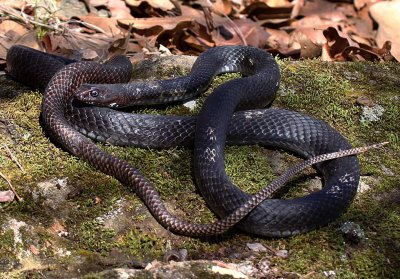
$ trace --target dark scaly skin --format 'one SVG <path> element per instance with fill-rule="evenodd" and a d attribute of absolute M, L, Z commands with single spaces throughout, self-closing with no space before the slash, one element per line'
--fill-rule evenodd
<path fill-rule="evenodd" d="M 55 55 L 45 54 L 43 52 L 21 45 L 11 47 L 7 55 L 7 60 L 6 58 L 7 65 L 6 69 L 7 73 L 15 79 L 23 82 L 29 86 L 44 91 L 47 85 L 56 72 L 63 67 L 76 61 Z M 44 66 L 46 70 L 43 69 Z"/>
<path fill-rule="evenodd" d="M 181 220 L 177 220 L 167 214 L 158 196 L 138 171 L 124 162 L 104 153 L 71 127 L 70 122 L 83 133 L 93 138 L 108 142 L 128 144 L 134 134 L 148 140 L 153 147 L 160 141 L 160 146 L 167 146 L 191 143 L 196 119 L 187 117 L 136 116 L 115 112 L 106 108 L 78 107 L 70 106 L 69 99 L 72 93 L 80 83 L 97 83 L 115 81 L 115 68 L 84 62 L 77 64 L 73 64 L 61 70 L 50 82 L 43 101 L 43 115 L 46 128 L 52 131 L 53 137 L 63 144 L 71 153 L 86 160 L 104 172 L 115 176 L 122 182 L 132 186 L 149 207 L 153 214 L 165 227 L 170 228 L 179 233 L 194 234 L 196 230 L 203 230 L 204 226 L 190 227 L 191 225 Z M 261 235 L 274 236 L 285 236 L 307 231 L 325 224 L 338 216 L 348 207 L 356 192 L 359 176 L 358 162 L 354 156 L 320 164 L 319 168 L 325 178 L 325 187 L 320 191 L 303 198 L 291 200 L 268 200 L 257 206 L 255 210 L 238 225 L 241 229 Z M 242 112 L 236 113 L 229 125 L 228 134 L 228 142 L 238 144 L 260 144 L 279 147 L 291 150 L 304 157 L 310 157 L 315 155 L 349 148 L 347 141 L 325 123 L 298 113 L 281 110 L 271 109 Z M 202 192 L 210 198 L 211 206 L 222 218 L 250 197 L 234 189 L 229 192 L 216 188 L 211 192 Z M 142 136 L 140 130 L 130 124 L 139 124 L 148 129 L 149 134 Z M 215 197 L 222 206 L 212 204 Z M 175 128 L 172 130 L 164 130 L 163 125 Z M 230 90 L 232 85 L 224 85 Z M 151 128 L 154 123 L 157 128 Z"/>

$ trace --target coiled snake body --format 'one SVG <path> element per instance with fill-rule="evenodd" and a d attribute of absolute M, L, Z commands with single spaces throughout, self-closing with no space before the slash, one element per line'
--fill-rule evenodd
<path fill-rule="evenodd" d="M 131 63 L 120 55 L 103 65 L 91 62 L 74 62 L 55 57 L 39 56 L 43 54 L 18 45 L 8 50 L 7 65 L 9 74 L 33 86 L 45 88 L 42 106 L 43 122 L 50 135 L 74 155 L 82 158 L 103 172 L 112 175 L 125 184 L 131 186 L 148 207 L 155 218 L 165 227 L 175 232 L 189 235 L 210 234 L 205 227 L 189 223 L 171 216 L 164 206 L 159 196 L 150 183 L 133 166 L 99 149 L 86 136 L 102 141 L 118 144 L 158 147 L 167 147 L 177 145 L 191 145 L 196 130 L 194 162 L 196 181 L 208 205 L 222 218 L 241 206 L 250 196 L 234 186 L 225 173 L 223 160 L 225 140 L 230 144 L 258 144 L 286 149 L 306 158 L 322 154 L 350 148 L 349 143 L 337 132 L 322 121 L 299 113 L 276 109 L 246 109 L 263 107 L 272 101 L 280 79 L 278 66 L 270 55 L 258 49 L 249 47 L 221 47 L 208 50 L 199 57 L 188 77 L 162 83 L 171 91 L 188 86 L 195 90 L 207 87 L 214 75 L 225 72 L 238 71 L 247 76 L 226 83 L 217 88 L 207 100 L 198 118 L 188 117 L 128 114 L 105 108 L 72 104 L 74 93 L 82 83 L 109 83 L 126 82 L 130 79 Z M 356 192 L 359 179 L 359 168 L 357 159 L 353 156 L 320 163 L 317 167 L 324 178 L 324 188 L 305 197 L 287 200 L 269 199 L 259 205 L 236 226 L 242 230 L 264 236 L 286 236 L 304 232 L 323 225 L 336 218 L 349 206 Z"/>

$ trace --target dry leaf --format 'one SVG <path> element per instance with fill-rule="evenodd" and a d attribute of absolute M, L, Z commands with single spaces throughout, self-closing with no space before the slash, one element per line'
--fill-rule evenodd
<path fill-rule="evenodd" d="M 128 19 L 133 18 L 131 14 L 130 15 L 130 10 L 126 5 L 125 1 L 121 0 L 109 0 L 107 4 L 108 4 L 108 8 L 110 11 L 113 18 L 118 19 Z"/>
<path fill-rule="evenodd" d="M 295 58 L 304 57 L 316 57 L 322 48 L 322 59 L 340 61 L 359 59 L 374 60 L 384 60 L 391 59 L 389 42 L 381 49 L 372 49 L 367 47 L 376 45 L 372 21 L 369 14 L 369 10 L 375 0 L 359 0 L 352 3 L 345 1 L 315 0 L 311 1 L 269 0 L 256 1 L 252 0 L 198 0 L 186 1 L 164 0 L 85 0 L 91 11 L 90 15 L 79 18 L 84 22 L 65 23 L 66 29 L 57 27 L 61 32 L 49 32 L 42 41 L 48 51 L 65 54 L 74 59 L 81 57 L 98 60 L 119 51 L 154 53 L 159 52 L 158 47 L 162 45 L 177 53 L 194 54 L 217 45 L 232 45 L 245 44 L 266 48 L 273 53 Z M 110 10 L 112 18 L 100 18 L 93 7 L 106 8 Z M 8 41 L 4 38 L 0 38 L 0 64 L 7 48 L 1 47 Z M 127 37 L 123 35 L 128 28 L 129 23 L 133 24 L 132 35 Z M 21 12 L 11 8 L 14 17 L 21 17 Z M 381 21 L 378 35 L 382 35 L 385 23 Z M 395 46 L 398 39 L 391 39 L 394 51 L 400 48 Z M 377 44 L 381 45 L 389 39 L 381 38 Z M 24 9 L 24 13 L 32 14 L 34 10 Z M 386 16 L 386 18 L 396 19 L 396 15 Z M 328 40 L 321 34 L 324 29 Z M 16 35 L 10 31 L 8 38 Z M 391 29 L 390 33 L 395 33 L 396 29 Z M 344 33 L 337 33 L 338 29 Z M 34 32 L 30 39 L 34 38 Z"/>
<path fill-rule="evenodd" d="M 291 34 L 291 38 L 290 43 L 294 49 L 296 49 L 300 48 L 300 58 L 315 58 L 320 56 L 321 52 L 321 45 L 319 45 L 313 42 L 307 34 L 307 31 L 314 32 L 316 32 L 315 31 L 309 28 L 307 29 L 299 29 L 295 31 Z M 300 47 L 295 47 L 294 45 L 296 42 L 299 46 Z"/>
<path fill-rule="evenodd" d="M 87 23 L 95 26 L 99 28 L 107 34 L 107 35 L 112 37 L 117 35 L 121 35 L 122 31 L 121 30 L 118 26 L 116 18 L 103 18 L 96 15 L 90 14 L 88 15 L 79 17 L 80 20 Z"/>
<path fill-rule="evenodd" d="M 217 34 L 213 36 L 213 41 L 218 45 L 242 45 L 244 44 L 257 47 L 263 48 L 267 43 L 268 35 L 263 28 L 259 26 L 256 22 L 252 21 L 249 19 L 239 19 L 231 22 L 223 26 L 225 32 L 229 32 L 230 37 L 227 36 L 225 37 L 217 32 Z"/>
<path fill-rule="evenodd" d="M 294 4 L 290 17 L 292 19 L 297 17 L 298 16 L 301 9 L 304 5 L 305 4 L 305 0 L 296 0 L 294 3 Z"/>
<path fill-rule="evenodd" d="M 174 9 L 175 7 L 175 5 L 169 0 L 126 0 L 126 4 L 133 7 L 138 7 L 144 2 L 148 3 L 151 6 L 155 8 L 160 9 L 164 11 L 168 11 Z"/>
<path fill-rule="evenodd" d="M 231 14 L 233 8 L 232 7 L 232 1 L 224 0 L 216 0 L 213 2 L 211 2 L 212 4 L 213 11 L 220 13 L 218 14 L 223 14 L 227 15 Z"/>
<path fill-rule="evenodd" d="M 37 42 L 35 38 L 28 35 L 29 31 L 25 26 L 13 20 L 4 20 L 0 22 L 0 64 L 5 62 L 6 54 L 8 49 L 13 45 L 19 43 L 24 43 L 32 47 L 38 47 Z M 24 41 L 25 35 L 26 37 Z"/>
<path fill-rule="evenodd" d="M 176 17 L 154 18 L 148 18 L 126 19 L 118 20 L 118 22 L 121 26 L 127 28 L 131 23 L 133 28 L 137 33 L 141 34 L 145 34 L 149 36 L 154 36 L 159 34 L 164 31 L 172 31 L 176 29 L 179 24 L 182 28 L 191 26 L 193 21 L 192 18 L 184 16 L 178 16 Z"/>
<path fill-rule="evenodd" d="M 291 5 L 280 7 L 272 7 L 267 4 L 263 2 L 254 2 L 248 6 L 240 13 L 245 14 L 250 18 L 255 18 L 259 20 L 280 19 L 290 19 L 292 9 Z"/>
<path fill-rule="evenodd" d="M 35 255 L 39 255 L 40 251 L 36 248 L 37 247 L 31 244 L 30 247 L 30 251 Z"/>
<path fill-rule="evenodd" d="M 323 35 L 324 35 L 327 41 L 323 48 L 322 52 L 322 56 L 324 61 L 345 61 L 341 54 L 346 47 L 353 46 L 359 46 L 351 40 L 344 34 L 339 34 L 339 31 L 332 27 L 328 27 L 327 29 L 323 31 Z"/>
<path fill-rule="evenodd" d="M 370 46 L 362 44 L 358 44 L 350 39 L 349 37 L 343 34 L 338 32 L 335 28 L 330 27 L 322 32 L 327 39 L 327 43 L 323 46 L 322 59 L 328 61 L 345 61 L 364 60 L 373 61 L 382 60 L 380 61 L 394 60 L 390 52 L 391 47 L 391 43 L 388 41 L 384 43 L 382 49 L 376 48 L 371 48 Z"/>
<path fill-rule="evenodd" d="M 387 41 L 391 41 L 392 45 L 392 55 L 397 59 L 395 60 L 400 61 L 400 38 L 398 29 L 400 25 L 400 17 L 398 16 L 400 13 L 400 2 L 380 2 L 371 6 L 370 11 L 371 15 L 376 21 L 379 25 L 379 26 L 376 38 L 377 45 L 383 45 Z"/>
<path fill-rule="evenodd" d="M 282 30 L 278 30 L 269 28 L 266 28 L 266 32 L 267 32 L 269 36 L 267 42 L 268 46 L 269 46 L 267 50 L 273 54 L 275 55 L 279 55 L 281 57 L 294 57 L 298 58 L 300 54 L 300 49 L 294 49 L 290 44 L 290 35 L 286 32 Z"/>
<path fill-rule="evenodd" d="M 99 6 L 106 6 L 109 0 L 87 0 L 89 5 L 96 7 Z"/>
<path fill-rule="evenodd" d="M 347 6 L 349 7 L 344 9 L 349 10 L 353 10 L 352 5 L 340 4 L 325 0 L 315 0 L 313 1 L 305 1 L 304 5 L 300 8 L 298 15 L 308 17 L 306 16 L 318 15 L 322 17 L 323 14 L 331 14 L 329 13 L 340 11 L 339 6 L 340 8 L 344 7 L 348 7 Z M 355 14 L 355 12 L 352 13 Z"/>
<path fill-rule="evenodd" d="M 59 234 L 61 232 L 65 231 L 65 228 L 63 224 L 58 220 L 54 220 L 54 222 L 52 226 L 50 227 L 50 231 L 54 234 Z"/>
<path fill-rule="evenodd" d="M 377 2 L 373 0 L 354 0 L 354 5 L 357 10 L 360 10 L 366 6 L 370 3 L 373 2 Z"/>

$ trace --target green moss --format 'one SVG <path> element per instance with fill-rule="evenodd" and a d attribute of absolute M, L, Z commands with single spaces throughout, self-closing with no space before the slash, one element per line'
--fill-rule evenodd
<path fill-rule="evenodd" d="M 140 259 L 149 260 L 156 258 L 160 258 L 166 251 L 165 250 L 166 240 L 161 238 L 157 237 L 157 235 L 146 232 L 140 229 L 135 228 L 125 234 L 123 238 L 119 240 L 118 246 L 123 248 L 127 248 L 131 254 L 136 256 Z M 138 254 L 138 251 L 142 251 L 142 253 Z"/>
<path fill-rule="evenodd" d="M 10 229 L 9 229 L 2 231 L 0 234 L 0 243 L 2 244 L 0 247 L 0 254 L 4 256 L 13 256 L 14 254 L 14 244 L 15 246 L 14 239 L 14 232 Z"/>
<path fill-rule="evenodd" d="M 323 119 L 340 131 L 348 133 L 352 131 L 357 125 L 360 108 L 354 105 L 354 98 L 349 97 L 347 92 L 351 92 L 352 88 L 349 82 L 336 73 L 333 68 L 322 62 L 315 60 L 302 63 L 290 64 L 281 64 L 282 81 L 276 104 L 281 107 L 298 111 Z"/>
<path fill-rule="evenodd" d="M 357 252 L 350 261 L 350 265 L 357 271 L 357 278 L 387 278 L 388 272 L 386 268 L 385 257 L 381 254 L 377 254 L 374 249 L 366 249 L 362 251 L 357 251 Z"/>
<path fill-rule="evenodd" d="M 100 222 L 96 221 L 84 221 L 77 230 L 77 235 L 76 235 L 79 240 L 80 244 L 86 249 L 102 253 L 109 251 L 115 245 L 113 240 L 116 234 L 114 230 L 104 227 Z"/>

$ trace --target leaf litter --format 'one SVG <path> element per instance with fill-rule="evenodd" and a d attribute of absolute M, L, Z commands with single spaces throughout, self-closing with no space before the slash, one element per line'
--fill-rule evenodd
<path fill-rule="evenodd" d="M 100 0 L 72 1 L 38 0 L 18 1 L 0 0 L 0 67 L 4 67 L 7 50 L 14 44 L 22 44 L 51 53 L 59 54 L 76 59 L 88 59 L 98 61 L 122 52 L 131 57 L 145 57 L 151 54 L 158 54 L 167 49 L 174 54 L 197 54 L 211 47 L 225 45 L 249 45 L 265 49 L 277 56 L 303 59 L 320 57 L 325 61 L 353 61 L 357 60 L 380 61 L 395 61 L 400 59 L 400 42 L 396 30 L 399 23 L 396 16 L 400 11 L 400 2 L 379 2 L 371 0 L 345 1 L 316 0 L 312 1 L 266 0 L 261 1 L 245 0 L 197 0 L 187 1 L 165 0 Z"/>

